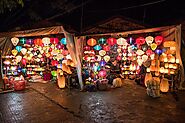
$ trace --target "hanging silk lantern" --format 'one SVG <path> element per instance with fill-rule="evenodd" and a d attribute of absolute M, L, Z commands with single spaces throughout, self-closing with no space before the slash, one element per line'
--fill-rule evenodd
<path fill-rule="evenodd" d="M 56 60 L 52 60 L 51 63 L 52 66 L 57 66 L 58 65 L 58 61 Z"/>
<path fill-rule="evenodd" d="M 153 52 L 153 51 L 149 49 L 149 50 L 146 51 L 146 54 L 149 56 L 154 53 Z"/>
<path fill-rule="evenodd" d="M 89 51 L 90 49 L 90 47 L 89 46 L 85 46 L 84 49 L 84 50 Z"/>
<path fill-rule="evenodd" d="M 122 57 L 118 55 L 116 58 L 119 62 L 122 58 Z"/>
<path fill-rule="evenodd" d="M 106 62 L 103 60 L 101 61 L 100 62 L 100 66 L 105 66 Z"/>
<path fill-rule="evenodd" d="M 141 47 L 144 52 L 148 49 L 148 45 L 146 44 L 142 45 Z"/>
<path fill-rule="evenodd" d="M 157 48 L 157 44 L 153 43 L 151 44 L 151 48 L 153 51 Z"/>
<path fill-rule="evenodd" d="M 123 38 L 119 38 L 118 40 L 117 38 L 117 44 L 120 45 L 128 45 L 127 40 Z"/>
<path fill-rule="evenodd" d="M 145 53 L 141 50 L 137 50 L 136 54 L 139 55 L 143 55 Z"/>
<path fill-rule="evenodd" d="M 176 42 L 174 41 L 165 41 L 163 44 L 164 47 L 176 47 Z"/>
<path fill-rule="evenodd" d="M 99 53 L 100 56 L 102 56 L 106 55 L 106 51 L 104 50 L 100 50 Z"/>
<path fill-rule="evenodd" d="M 34 44 L 40 46 L 42 46 L 42 39 L 38 38 L 36 39 L 34 39 Z"/>
<path fill-rule="evenodd" d="M 150 46 L 153 42 L 154 38 L 151 36 L 147 36 L 145 39 L 148 46 Z"/>
<path fill-rule="evenodd" d="M 17 63 L 21 61 L 22 57 L 23 56 L 18 55 L 17 57 L 16 55 L 16 61 Z"/>
<path fill-rule="evenodd" d="M 133 38 L 131 37 L 130 36 L 127 40 L 128 43 L 132 45 L 133 44 L 135 43 Z"/>
<path fill-rule="evenodd" d="M 43 41 L 44 46 L 48 46 L 50 43 L 50 38 L 48 37 L 44 37 L 46 38 L 42 38 L 42 43 Z"/>
<path fill-rule="evenodd" d="M 25 65 L 26 65 L 26 59 L 24 58 L 22 58 L 22 64 Z"/>
<path fill-rule="evenodd" d="M 11 62 L 9 60 L 5 60 L 3 63 L 6 65 L 9 65 Z"/>
<path fill-rule="evenodd" d="M 163 77 L 160 84 L 160 88 L 161 92 L 168 92 L 169 88 L 169 86 L 168 79 L 164 78 Z"/>
<path fill-rule="evenodd" d="M 22 38 L 18 41 L 22 44 L 26 44 L 26 39 L 24 38 Z"/>
<path fill-rule="evenodd" d="M 21 51 L 22 47 L 23 46 L 16 46 L 16 49 L 19 53 Z"/>
<path fill-rule="evenodd" d="M 58 44 L 56 46 L 57 49 L 63 49 L 64 47 L 64 45 Z"/>
<path fill-rule="evenodd" d="M 53 44 L 58 44 L 59 41 L 58 38 L 50 38 L 50 42 Z"/>
<path fill-rule="evenodd" d="M 11 51 L 14 56 L 16 56 L 18 52 L 15 48 L 14 50 Z"/>
<path fill-rule="evenodd" d="M 105 56 L 104 57 L 105 62 L 108 62 L 110 60 L 110 56 L 107 55 Z"/>
<path fill-rule="evenodd" d="M 108 45 L 104 45 L 103 48 L 103 50 L 108 51 L 110 51 L 110 46 Z"/>
<path fill-rule="evenodd" d="M 148 58 L 148 56 L 147 55 L 143 55 L 142 58 L 143 62 L 146 62 Z"/>
<path fill-rule="evenodd" d="M 60 43 L 66 45 L 67 43 L 67 42 L 66 38 L 62 38 L 60 41 Z"/>
<path fill-rule="evenodd" d="M 145 38 L 141 37 L 140 37 L 136 39 L 136 43 L 137 45 L 141 45 L 145 43 Z"/>
<path fill-rule="evenodd" d="M 106 43 L 106 39 L 104 38 L 100 38 L 98 41 L 99 44 L 105 44 Z"/>
<path fill-rule="evenodd" d="M 117 51 L 119 53 L 121 53 L 122 49 L 121 51 L 121 48 L 118 48 Z"/>
<path fill-rule="evenodd" d="M 98 43 L 97 42 L 94 38 L 90 38 L 87 42 L 88 45 L 90 46 L 94 46 Z"/>
<path fill-rule="evenodd" d="M 164 73 L 164 67 L 161 67 L 160 69 L 160 73 Z"/>
<path fill-rule="evenodd" d="M 57 71 L 51 71 L 52 76 L 56 77 L 57 75 Z"/>
<path fill-rule="evenodd" d="M 145 70 L 149 73 L 150 72 L 150 68 L 148 68 Z"/>
<path fill-rule="evenodd" d="M 24 56 L 27 52 L 27 49 L 26 48 L 23 48 L 22 47 L 21 52 Z"/>
<path fill-rule="evenodd" d="M 15 38 L 11 38 L 11 41 L 14 46 L 16 46 L 18 44 L 19 40 L 18 38 L 14 37 Z"/>
<path fill-rule="evenodd" d="M 97 46 L 94 46 L 94 49 L 98 51 L 102 49 L 103 48 L 99 45 L 95 45 Z"/>
<path fill-rule="evenodd" d="M 95 57 L 96 61 L 101 61 L 101 56 L 100 55 L 96 55 Z"/>
<path fill-rule="evenodd" d="M 156 49 L 155 52 L 156 54 L 161 55 L 162 53 L 163 52 L 159 49 Z"/>
<path fill-rule="evenodd" d="M 27 70 L 25 69 L 27 68 L 22 68 L 22 72 L 25 74 Z"/>
<path fill-rule="evenodd" d="M 26 42 L 26 44 L 31 45 L 33 44 L 33 40 L 31 39 L 27 39 Z"/>
<path fill-rule="evenodd" d="M 107 42 L 109 45 L 113 45 L 117 43 L 117 40 L 114 38 L 109 38 L 108 37 Z"/>
<path fill-rule="evenodd" d="M 22 70 L 23 69 L 19 66 L 17 70 L 18 70 L 19 74 Z"/>
<path fill-rule="evenodd" d="M 158 45 L 160 45 L 163 41 L 164 38 L 161 36 L 156 36 L 155 39 L 155 43 Z"/>
<path fill-rule="evenodd" d="M 100 72 L 99 70 L 98 76 L 101 77 L 105 77 L 106 75 L 106 71 L 105 70 L 101 70 Z"/>

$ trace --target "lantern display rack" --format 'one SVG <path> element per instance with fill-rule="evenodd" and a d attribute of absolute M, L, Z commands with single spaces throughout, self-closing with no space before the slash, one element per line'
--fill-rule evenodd
<path fill-rule="evenodd" d="M 41 67 L 39 66 L 41 65 L 28 65 L 26 66 L 27 68 L 27 74 L 30 75 L 34 75 L 38 73 L 36 72 L 41 72 L 45 71 L 45 69 Z"/>

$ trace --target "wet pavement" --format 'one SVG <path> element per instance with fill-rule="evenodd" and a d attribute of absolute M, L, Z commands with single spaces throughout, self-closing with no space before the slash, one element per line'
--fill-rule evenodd
<path fill-rule="evenodd" d="M 49 83 L 45 84 L 41 83 L 29 83 L 30 86 L 25 91 L 2 94 L 0 94 L 0 123 L 17 123 L 24 122 L 43 123 L 47 122 L 56 123 L 62 122 L 67 123 L 119 123 L 159 123 L 185 123 L 185 91 L 178 91 L 177 94 L 178 98 L 173 98 L 175 97 L 173 93 L 162 94 L 160 98 L 155 99 L 148 96 L 146 94 L 145 88 L 138 85 L 131 81 L 126 81 L 122 88 L 112 89 L 108 91 L 88 92 L 81 92 L 78 90 L 60 89 L 53 83 Z"/>

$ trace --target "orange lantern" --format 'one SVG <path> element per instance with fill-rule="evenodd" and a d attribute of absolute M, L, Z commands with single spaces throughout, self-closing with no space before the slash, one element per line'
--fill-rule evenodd
<path fill-rule="evenodd" d="M 163 44 L 164 47 L 176 47 L 176 42 L 174 41 L 165 41 Z"/>
<path fill-rule="evenodd" d="M 98 43 L 97 42 L 94 38 L 90 38 L 87 42 L 88 45 L 90 46 L 94 46 Z"/>
<path fill-rule="evenodd" d="M 38 38 L 34 40 L 34 44 L 40 46 L 42 46 L 42 39 Z"/>
<path fill-rule="evenodd" d="M 152 74 L 150 73 L 146 73 L 144 82 L 146 87 L 147 87 L 147 82 L 151 80 L 152 80 Z"/>
<path fill-rule="evenodd" d="M 169 86 L 168 79 L 164 78 L 161 80 L 160 87 L 161 92 L 168 92 L 169 88 Z"/>

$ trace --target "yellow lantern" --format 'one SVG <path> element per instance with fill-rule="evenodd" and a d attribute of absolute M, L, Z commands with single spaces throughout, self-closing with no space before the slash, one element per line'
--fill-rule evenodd
<path fill-rule="evenodd" d="M 169 64 L 169 68 L 173 68 L 173 64 Z"/>
<path fill-rule="evenodd" d="M 152 74 L 150 73 L 146 73 L 144 82 L 146 87 L 147 87 L 147 82 L 151 80 L 152 80 Z"/>
<path fill-rule="evenodd" d="M 110 56 L 107 55 L 105 56 L 104 57 L 105 62 L 108 62 L 110 60 Z"/>
<path fill-rule="evenodd" d="M 166 56 L 164 59 L 164 62 L 168 62 L 168 60 Z"/>
<path fill-rule="evenodd" d="M 156 43 L 152 43 L 151 45 L 151 49 L 154 51 L 157 47 L 157 44 Z"/>
<path fill-rule="evenodd" d="M 16 56 L 18 52 L 15 48 L 14 50 L 11 51 L 14 56 Z"/>
<path fill-rule="evenodd" d="M 168 63 L 165 63 L 164 66 L 166 68 L 170 67 L 169 66 Z"/>
<path fill-rule="evenodd" d="M 160 87 L 161 92 L 168 92 L 169 88 L 169 86 L 168 79 L 164 78 L 161 80 Z"/>
<path fill-rule="evenodd" d="M 167 74 L 168 74 L 168 69 L 164 69 L 164 73 Z"/>
<path fill-rule="evenodd" d="M 155 54 L 151 54 L 150 56 L 151 60 L 154 60 L 155 56 Z"/>
<path fill-rule="evenodd" d="M 169 62 L 174 63 L 176 62 L 175 59 L 174 55 L 173 57 L 172 55 L 169 60 Z"/>
<path fill-rule="evenodd" d="M 173 67 L 173 69 L 177 69 L 177 64 L 174 64 Z"/>
<path fill-rule="evenodd" d="M 175 71 L 174 70 L 170 70 L 170 74 L 175 74 Z"/>
<path fill-rule="evenodd" d="M 147 68 L 146 71 L 149 72 L 150 72 L 150 68 Z"/>

